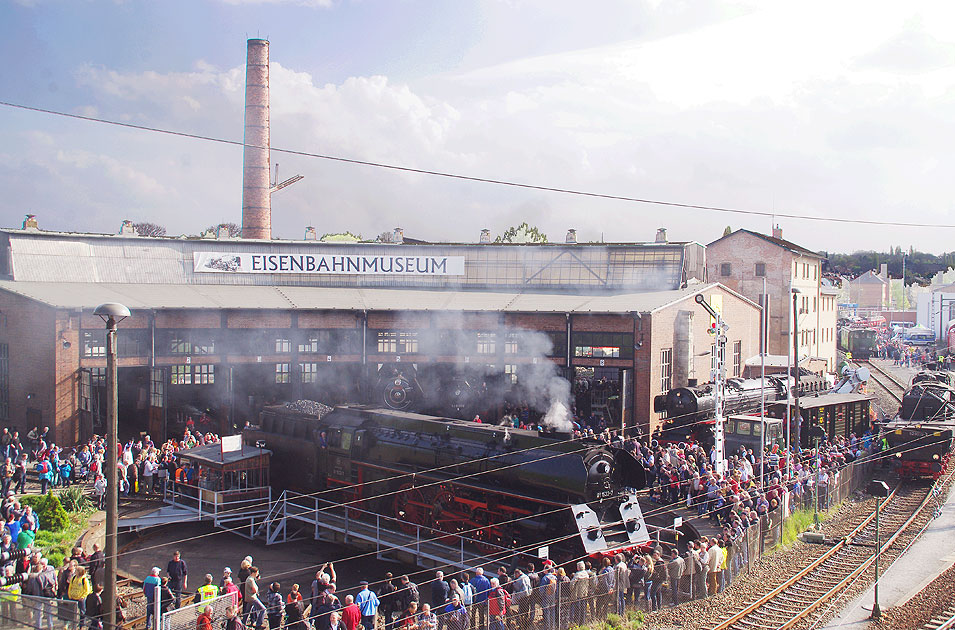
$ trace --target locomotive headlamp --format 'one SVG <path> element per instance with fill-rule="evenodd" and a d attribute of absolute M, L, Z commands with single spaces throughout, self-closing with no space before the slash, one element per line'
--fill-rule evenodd
<path fill-rule="evenodd" d="M 933 460 L 938 460 L 940 459 L 939 454 L 938 455 L 937 453 L 932 455 Z"/>

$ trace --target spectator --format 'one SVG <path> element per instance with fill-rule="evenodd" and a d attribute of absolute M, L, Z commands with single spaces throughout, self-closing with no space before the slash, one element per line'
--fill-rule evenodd
<path fill-rule="evenodd" d="M 81 619 L 86 616 L 86 600 L 93 590 L 85 566 L 78 566 L 70 581 L 67 593 L 69 599 L 77 602 L 78 611 Z"/>
<path fill-rule="evenodd" d="M 443 618 L 444 626 L 446 630 L 468 630 L 469 626 L 469 618 L 467 609 L 462 603 L 458 594 L 456 593 L 451 595 L 451 601 L 444 607 Z M 371 627 L 375 626 L 366 626 L 366 628 Z"/>
<path fill-rule="evenodd" d="M 431 585 L 431 606 L 437 608 L 446 604 L 449 599 L 450 589 L 448 582 L 444 580 L 444 575 L 442 571 L 437 571 L 435 579 Z"/>
<path fill-rule="evenodd" d="M 369 589 L 369 584 L 366 580 L 360 582 L 361 589 L 355 598 L 355 602 L 359 609 L 361 617 L 361 623 L 366 630 L 375 629 L 375 623 L 380 603 L 376 594 Z"/>
<path fill-rule="evenodd" d="M 475 569 L 475 576 L 471 579 L 469 583 L 473 590 L 473 599 L 472 620 L 477 630 L 480 630 L 488 627 L 488 596 L 491 586 L 490 581 L 485 577 L 483 568 L 479 567 Z"/>
<path fill-rule="evenodd" d="M 213 610 L 211 605 L 205 605 L 197 619 L 196 630 L 213 630 L 212 619 L 212 614 Z"/>
<path fill-rule="evenodd" d="M 160 596 L 161 581 L 159 577 L 161 570 L 157 567 L 153 567 L 149 575 L 144 579 L 143 586 L 143 590 L 146 600 L 146 628 L 150 628 L 152 619 L 154 614 L 155 603 L 155 598 Z"/>
<path fill-rule="evenodd" d="M 266 615 L 268 622 L 269 630 L 279 630 L 283 622 L 285 610 L 285 602 L 281 592 L 281 584 L 278 582 L 272 582 L 265 597 L 264 603 L 266 607 Z M 208 576 L 211 584 L 211 575 Z"/>
<path fill-rule="evenodd" d="M 344 606 L 341 611 L 341 622 L 345 630 L 355 630 L 361 622 L 362 615 L 358 606 L 355 602 L 353 596 L 349 594 L 345 596 Z"/>
<path fill-rule="evenodd" d="M 417 616 L 417 630 L 437 630 L 438 626 L 438 620 L 436 615 L 431 612 L 431 606 L 427 603 L 422 604 L 421 610 Z"/>
<path fill-rule="evenodd" d="M 102 593 L 105 587 L 100 583 L 95 583 L 93 587 L 93 591 L 87 596 L 85 604 L 86 614 L 89 619 L 89 630 L 103 630 L 103 622 L 105 615 L 103 607 Z"/>
<path fill-rule="evenodd" d="M 184 560 L 182 560 L 180 551 L 176 550 L 167 566 L 167 574 L 170 579 L 170 588 L 173 592 L 175 598 L 174 602 L 177 609 L 181 606 L 182 591 L 188 588 L 187 581 L 187 566 Z"/>

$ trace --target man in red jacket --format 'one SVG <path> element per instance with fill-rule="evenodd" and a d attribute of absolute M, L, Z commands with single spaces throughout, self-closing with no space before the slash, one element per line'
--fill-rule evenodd
<path fill-rule="evenodd" d="M 506 630 L 506 624 L 505 619 L 510 603 L 510 595 L 500 585 L 498 578 L 492 578 L 490 581 L 491 588 L 488 598 L 488 602 L 490 622 L 490 630 Z"/>
<path fill-rule="evenodd" d="M 357 604 L 354 603 L 354 595 L 347 595 L 344 601 L 345 605 L 341 612 L 341 620 L 346 630 L 355 630 L 361 621 L 361 612 Z"/>
<path fill-rule="evenodd" d="M 207 605 L 197 619 L 197 623 L 196 630 L 213 630 L 212 621 L 212 612 L 213 610 L 211 606 Z"/>

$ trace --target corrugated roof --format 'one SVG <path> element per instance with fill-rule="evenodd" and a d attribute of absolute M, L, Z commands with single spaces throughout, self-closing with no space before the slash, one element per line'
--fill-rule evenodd
<path fill-rule="evenodd" d="M 305 309 L 309 310 L 438 311 L 546 312 L 601 313 L 651 312 L 715 287 L 748 301 L 716 283 L 696 285 L 687 289 L 655 292 L 588 295 L 565 293 L 535 293 L 450 290 L 304 287 L 296 286 L 257 286 L 37 282 L 0 281 L 0 289 L 55 307 L 91 309 L 104 302 L 119 302 L 132 309 L 253 309 L 274 310 Z"/>

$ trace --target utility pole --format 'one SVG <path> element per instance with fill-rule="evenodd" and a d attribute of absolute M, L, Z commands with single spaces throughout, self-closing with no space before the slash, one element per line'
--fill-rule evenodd
<path fill-rule="evenodd" d="M 765 482 L 765 472 L 764 467 L 766 434 L 765 417 L 765 404 L 766 400 L 765 393 L 765 364 L 767 333 L 767 325 L 768 315 L 767 311 L 766 278 L 763 277 L 762 295 L 760 309 L 760 316 L 761 320 L 760 335 L 761 382 L 760 391 L 760 472 L 760 486 L 762 487 Z"/>
<path fill-rule="evenodd" d="M 713 320 L 708 331 L 714 335 L 716 354 L 713 368 L 711 375 L 715 388 L 715 419 L 714 431 L 716 451 L 715 469 L 718 474 L 724 474 L 726 457 L 725 448 L 725 420 L 723 416 L 725 376 L 725 367 L 724 363 L 726 339 L 725 331 L 729 328 L 723 321 L 720 313 L 707 303 L 703 294 L 697 294 L 694 300 L 706 310 Z"/>
<path fill-rule="evenodd" d="M 821 458 L 819 452 L 819 444 L 820 440 L 818 436 L 814 439 L 815 448 L 814 461 L 815 465 L 814 494 L 814 527 L 817 532 L 820 528 L 819 511 L 819 495 L 818 491 L 819 483 L 819 474 L 821 471 Z"/>
<path fill-rule="evenodd" d="M 118 402 L 117 363 L 117 323 L 130 315 L 128 308 L 119 303 L 105 303 L 95 308 L 94 313 L 102 318 L 106 324 L 107 374 L 107 442 L 105 455 L 107 488 L 106 517 L 103 613 L 104 625 L 111 630 L 116 629 L 116 619 L 118 535 L 118 490 L 117 486 Z"/>
<path fill-rule="evenodd" d="M 876 619 L 881 618 L 881 611 L 879 603 L 878 589 L 880 573 L 879 570 L 879 564 L 881 548 L 880 527 L 880 508 L 883 498 L 888 496 L 889 492 L 889 486 L 883 481 L 877 480 L 873 480 L 870 484 L 868 489 L 870 494 L 876 497 L 876 516 L 875 520 L 876 528 L 876 545 L 874 563 L 875 572 L 874 593 L 874 600 L 871 614 L 871 618 Z"/>
<path fill-rule="evenodd" d="M 801 412 L 799 406 L 799 366 L 798 323 L 798 307 L 797 309 L 798 298 L 801 292 L 799 288 L 792 288 L 793 302 L 793 309 L 792 313 L 793 321 L 793 333 L 792 346 L 793 358 L 792 365 L 793 381 L 791 389 L 794 395 L 794 408 L 796 415 L 796 434 L 795 438 L 797 446 L 799 444 L 801 431 Z M 792 422 L 791 419 L 787 424 L 787 467 L 792 475 L 792 467 L 791 463 L 794 458 L 792 453 L 788 450 L 792 448 L 791 433 L 792 429 L 791 426 Z"/>

